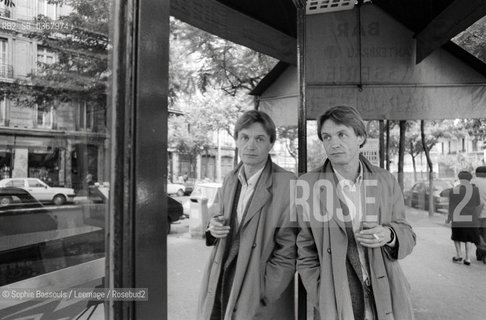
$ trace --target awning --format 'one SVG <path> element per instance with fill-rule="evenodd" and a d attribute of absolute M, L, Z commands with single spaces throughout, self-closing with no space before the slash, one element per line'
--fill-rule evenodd
<path fill-rule="evenodd" d="M 361 12 L 356 9 L 347 11 L 307 16 L 305 57 L 306 101 L 307 119 L 313 119 L 330 107 L 342 104 L 356 106 L 360 111 L 365 119 L 374 120 L 378 119 L 399 120 L 473 118 L 486 118 L 486 74 L 479 68 L 473 68 L 471 63 L 460 58 L 457 53 L 463 50 L 452 44 L 439 49 L 417 64 L 415 58 L 416 43 L 413 32 L 394 19 L 377 6 L 369 5 L 361 7 Z M 260 109 L 269 112 L 280 125 L 297 125 L 298 85 L 297 67 L 287 66 L 273 82 L 266 84 L 266 89 L 259 92 Z M 361 21 L 361 31 L 359 27 L 358 16 Z"/>

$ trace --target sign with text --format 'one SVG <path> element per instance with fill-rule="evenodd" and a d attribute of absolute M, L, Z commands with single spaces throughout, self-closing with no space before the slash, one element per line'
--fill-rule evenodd
<path fill-rule="evenodd" d="M 415 56 L 416 44 L 413 32 L 387 14 L 378 7 L 371 5 L 364 5 L 359 9 L 306 16 L 305 59 L 306 101 L 308 119 L 313 119 L 330 107 L 341 104 L 351 105 L 357 107 L 365 119 L 388 119 L 392 120 L 417 119 L 486 118 L 486 77 L 444 49 L 438 49 L 417 65 Z"/>

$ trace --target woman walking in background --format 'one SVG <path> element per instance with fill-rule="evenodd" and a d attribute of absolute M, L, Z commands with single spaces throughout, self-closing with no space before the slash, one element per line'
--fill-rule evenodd
<path fill-rule="evenodd" d="M 452 232 L 451 238 L 454 242 L 456 252 L 456 256 L 452 258 L 453 262 L 462 262 L 461 242 L 465 242 L 465 254 L 464 265 L 470 265 L 470 259 L 469 255 L 471 250 L 471 243 L 479 244 L 479 234 L 477 217 L 476 213 L 480 205 L 480 200 L 479 191 L 477 187 L 470 183 L 472 178 L 472 174 L 466 171 L 462 171 L 457 175 L 461 183 L 454 187 L 449 194 L 449 214 L 446 223 L 452 222 L 451 228 Z"/>
<path fill-rule="evenodd" d="M 481 201 L 481 208 L 480 212 L 478 216 L 479 232 L 481 236 L 484 243 L 486 243 L 486 166 L 478 166 L 475 172 L 477 176 L 471 180 L 471 183 L 478 187 Z"/>

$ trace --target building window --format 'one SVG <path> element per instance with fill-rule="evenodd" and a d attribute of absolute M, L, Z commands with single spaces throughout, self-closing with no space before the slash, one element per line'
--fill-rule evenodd
<path fill-rule="evenodd" d="M 6 115 L 6 110 L 7 100 L 5 96 L 1 97 L 0 98 L 0 125 L 5 125 Z"/>
<path fill-rule="evenodd" d="M 478 145 L 479 141 L 477 140 L 473 140 L 472 143 L 472 150 L 473 152 L 477 152 L 478 150 Z"/>
<path fill-rule="evenodd" d="M 52 106 L 47 106 L 41 107 L 37 105 L 35 107 L 35 124 L 37 128 L 47 128 L 51 129 L 52 128 L 53 120 L 53 110 Z"/>
<path fill-rule="evenodd" d="M 8 51 L 7 53 L 8 47 L 8 40 L 6 39 L 0 38 L 0 78 L 9 78 L 9 68 L 11 68 L 8 63 Z"/>
<path fill-rule="evenodd" d="M 35 73 L 42 72 L 44 66 L 52 64 L 56 61 L 56 57 L 54 52 L 45 47 L 38 46 L 37 51 L 37 67 L 38 71 Z"/>
<path fill-rule="evenodd" d="M 50 4 L 49 5 L 48 0 L 39 0 L 38 5 L 38 15 L 43 15 L 49 18 L 54 20 L 57 19 L 57 9 L 55 4 Z"/>
<path fill-rule="evenodd" d="M 78 130 L 85 130 L 89 131 L 93 130 L 94 124 L 94 110 L 93 106 L 84 101 L 85 102 L 80 102 L 79 107 L 77 113 L 77 126 Z"/>
<path fill-rule="evenodd" d="M 39 46 L 37 49 L 37 62 L 40 63 L 47 64 L 51 64 L 55 62 L 55 53 L 49 50 L 48 48 Z"/>

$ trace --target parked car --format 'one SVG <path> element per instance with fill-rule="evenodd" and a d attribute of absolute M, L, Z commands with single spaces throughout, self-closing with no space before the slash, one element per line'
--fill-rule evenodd
<path fill-rule="evenodd" d="M 185 189 L 184 194 L 186 196 L 190 196 L 192 194 L 194 187 L 195 183 L 194 179 L 189 179 L 184 182 Z"/>
<path fill-rule="evenodd" d="M 75 195 L 74 189 L 70 188 L 58 187 L 51 187 L 41 180 L 36 178 L 7 178 L 0 181 L 0 187 L 14 187 L 23 189 L 29 192 L 33 197 L 42 202 L 51 202 L 57 205 L 62 205 L 68 202 L 73 202 Z"/>
<path fill-rule="evenodd" d="M 55 283 L 59 280 L 57 271 L 61 268 L 72 267 L 105 256 L 105 234 L 103 228 L 94 228 L 87 226 L 69 226 L 60 221 L 60 215 L 66 209 L 60 208 L 46 207 L 23 188 L 5 187 L 0 189 L 0 286 L 12 284 L 16 282 L 30 279 L 39 276 L 44 278 L 47 283 Z M 29 287 L 33 287 L 39 281 L 37 277 Z M 61 275 L 61 280 L 65 280 L 65 275 Z"/>
<path fill-rule="evenodd" d="M 170 233 L 171 227 L 171 223 L 175 222 L 179 220 L 180 220 L 183 215 L 183 207 L 181 203 L 169 196 L 168 195 L 167 200 L 168 220 L 167 233 Z"/>
<path fill-rule="evenodd" d="M 409 206 L 418 208 L 428 210 L 429 206 L 429 181 L 422 181 L 417 183 L 409 190 L 404 193 L 405 204 L 409 205 Z M 438 179 L 433 181 L 433 199 L 434 203 L 435 211 L 440 212 L 448 212 L 449 200 L 447 194 L 447 190 L 453 187 L 452 181 Z"/>
<path fill-rule="evenodd" d="M 53 230 L 57 230 L 57 222 L 54 216 L 52 216 L 51 211 L 46 208 L 28 192 L 20 188 L 8 187 L 0 188 L 0 235 L 14 235 Z"/>
<path fill-rule="evenodd" d="M 191 206 L 191 202 L 192 202 L 201 197 L 207 198 L 208 200 L 207 204 L 208 208 L 208 216 L 212 216 L 219 210 L 220 200 L 220 195 L 222 184 L 220 183 L 213 183 L 197 183 L 196 184 L 190 198 L 190 201 L 186 201 L 184 204 L 184 214 L 190 215 Z"/>
<path fill-rule="evenodd" d="M 167 194 L 171 195 L 184 196 L 186 188 L 183 184 L 167 182 Z"/>

